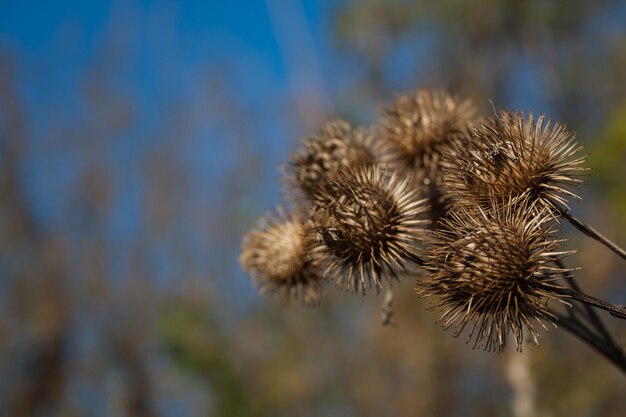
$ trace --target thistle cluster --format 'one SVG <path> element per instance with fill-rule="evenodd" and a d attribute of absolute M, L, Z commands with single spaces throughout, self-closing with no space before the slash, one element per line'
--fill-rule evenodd
<path fill-rule="evenodd" d="M 353 127 L 342 119 L 326 122 L 314 135 L 303 138 L 298 149 L 284 166 L 282 178 L 289 208 L 283 210 L 289 220 L 275 220 L 271 227 L 265 227 L 265 219 L 244 237 L 240 262 L 262 292 L 274 294 L 284 300 L 291 300 L 309 305 L 318 303 L 320 295 L 305 297 L 305 291 L 288 289 L 305 282 L 310 294 L 327 282 L 334 282 L 336 287 L 364 294 L 368 290 L 378 291 L 415 269 L 419 263 L 418 249 L 428 223 L 426 202 L 419 189 L 412 186 L 411 178 L 389 169 L 383 159 L 386 154 L 386 145 L 375 137 L 372 129 Z M 297 242 L 297 251 L 286 251 L 286 239 Z M 284 232 L 294 222 L 298 222 L 298 232 L 289 234 Z M 275 274 L 275 270 L 285 270 L 286 256 L 292 266 L 287 273 Z"/>
<path fill-rule="evenodd" d="M 571 270 L 565 268 L 561 259 L 570 253 L 560 250 L 565 240 L 558 238 L 558 218 L 586 168 L 573 132 L 560 123 L 520 112 L 501 112 L 490 117 L 479 117 L 473 103 L 441 91 L 419 90 L 414 94 L 400 96 L 390 105 L 382 107 L 379 120 L 370 128 L 354 127 L 342 120 L 329 121 L 303 141 L 284 166 L 282 179 L 289 208 L 280 216 L 266 216 L 244 238 L 241 263 L 261 292 L 310 305 L 320 301 L 322 288 L 327 283 L 358 293 L 385 288 L 404 277 L 423 271 L 415 289 L 419 296 L 433 299 L 431 308 L 442 310 L 440 321 L 444 329 L 453 328 L 455 337 L 465 333 L 476 348 L 501 352 L 510 333 L 519 351 L 527 338 L 538 344 L 539 329 L 557 320 L 548 303 L 566 303 L 571 295 L 562 283 Z"/>

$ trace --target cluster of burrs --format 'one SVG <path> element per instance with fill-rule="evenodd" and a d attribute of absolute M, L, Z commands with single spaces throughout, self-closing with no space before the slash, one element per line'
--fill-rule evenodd
<path fill-rule="evenodd" d="M 557 237 L 560 217 L 572 219 L 567 203 L 586 168 L 573 132 L 560 123 L 529 113 L 503 111 L 490 117 L 480 117 L 471 102 L 441 91 L 419 90 L 413 95 L 400 96 L 391 105 L 382 108 L 379 120 L 371 128 L 354 127 L 342 120 L 327 121 L 314 135 L 304 138 L 281 172 L 287 205 L 262 218 L 243 240 L 241 263 L 261 292 L 308 305 L 318 304 L 325 282 L 358 293 L 391 287 L 393 282 L 407 276 L 417 277 L 416 294 L 433 299 L 431 307 L 443 311 L 440 321 L 444 328 L 454 327 L 455 337 L 465 332 L 475 347 L 490 351 L 503 351 L 508 333 L 513 335 L 518 351 L 526 338 L 538 343 L 539 329 L 558 322 L 560 316 L 550 306 L 551 301 L 568 306 L 573 299 L 603 308 L 604 303 L 567 286 L 573 271 L 564 266 L 563 258 L 572 252 L 562 250 L 564 239 Z M 619 307 L 608 308 L 616 316 L 624 313 Z"/>

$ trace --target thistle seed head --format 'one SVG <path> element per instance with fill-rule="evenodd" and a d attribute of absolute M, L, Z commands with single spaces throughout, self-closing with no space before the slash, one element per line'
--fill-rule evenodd
<path fill-rule="evenodd" d="M 291 158 L 289 162 L 284 168 L 284 177 L 288 190 L 288 194 L 296 197 L 296 202 L 301 202 L 301 195 L 310 200 L 325 183 L 336 179 L 340 171 L 347 168 L 356 168 L 362 165 L 370 165 L 375 163 L 381 150 L 379 145 L 375 143 L 371 134 L 363 128 L 353 128 L 348 122 L 338 119 L 324 124 L 317 134 L 303 139 L 299 150 Z"/>
<path fill-rule="evenodd" d="M 300 218 L 291 215 L 279 208 L 277 214 L 270 214 L 261 218 L 253 229 L 244 236 L 243 241 L 240 262 L 262 294 L 269 294 L 274 295 L 285 301 L 295 301 L 307 305 L 314 305 L 319 303 L 321 296 L 320 282 L 322 277 L 318 270 L 308 261 L 305 237 L 306 233 L 305 224 Z"/>
<path fill-rule="evenodd" d="M 552 218 L 548 210 L 537 210 L 526 205 L 504 204 L 494 202 L 489 209 L 458 206 L 449 218 L 442 221 L 442 228 L 431 233 L 427 239 L 425 267 L 430 273 L 418 283 L 416 290 L 421 297 L 435 297 L 432 308 L 444 311 L 440 321 L 445 329 L 455 327 L 454 337 L 458 337 L 466 327 L 470 328 L 466 343 L 474 338 L 474 348 L 481 348 L 486 351 L 503 352 L 508 332 L 513 333 L 518 350 L 522 349 L 525 330 L 537 345 L 539 333 L 536 325 L 546 328 L 543 322 L 554 323 L 555 319 L 546 306 L 548 300 L 562 300 L 557 291 L 562 288 L 557 282 L 566 271 L 557 266 L 556 261 L 571 252 L 557 252 L 563 241 L 550 238 L 553 231 L 548 225 Z"/>
<path fill-rule="evenodd" d="M 442 165 L 445 186 L 450 194 L 461 200 L 470 201 L 487 207 L 493 197 L 518 201 L 528 198 L 539 201 L 538 207 L 552 207 L 556 202 L 567 207 L 567 196 L 578 198 L 570 189 L 583 181 L 578 178 L 584 170 L 585 156 L 577 156 L 582 148 L 575 142 L 575 134 L 560 123 L 548 120 L 542 115 L 535 119 L 532 113 L 526 118 L 523 113 L 501 112 L 499 116 L 488 120 L 471 129 L 468 141 L 462 145 L 456 145 L 445 155 Z"/>
<path fill-rule="evenodd" d="M 414 96 L 404 95 L 397 97 L 393 105 L 383 109 L 383 114 L 378 126 L 377 135 L 390 148 L 384 162 L 389 162 L 394 169 L 409 169 L 409 171 L 423 171 L 426 177 L 433 179 L 437 175 L 440 156 L 450 145 L 461 138 L 467 127 L 473 123 L 477 113 L 475 108 L 469 100 L 464 100 L 442 91 L 418 90 Z"/>
<path fill-rule="evenodd" d="M 397 272 L 407 272 L 419 259 L 417 255 L 417 245 L 427 221 L 420 218 L 427 209 L 424 200 L 420 200 L 415 190 L 409 187 L 409 179 L 397 179 L 395 172 L 391 177 L 377 167 L 363 167 L 346 171 L 335 181 L 329 182 L 317 196 L 311 210 L 310 257 L 326 276 L 334 277 L 337 286 L 364 293 L 367 287 L 380 289 L 384 280 L 398 279 Z"/>

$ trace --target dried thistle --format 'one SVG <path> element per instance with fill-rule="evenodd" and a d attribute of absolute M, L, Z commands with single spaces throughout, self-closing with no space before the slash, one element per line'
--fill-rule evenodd
<path fill-rule="evenodd" d="M 307 258 L 305 237 L 306 233 L 305 224 L 300 218 L 291 215 L 279 208 L 278 213 L 265 216 L 260 219 L 252 230 L 243 237 L 242 251 L 240 262 L 262 294 L 272 294 L 285 301 L 293 300 L 308 305 L 314 305 L 319 303 L 321 296 L 320 282 L 322 277 L 318 269 L 313 266 Z"/>
<path fill-rule="evenodd" d="M 488 120 L 471 129 L 468 141 L 462 145 L 453 146 L 442 162 L 445 185 L 450 194 L 461 200 L 470 201 L 485 206 L 490 204 L 492 196 L 519 201 L 529 198 L 539 202 L 538 207 L 553 207 L 556 202 L 567 207 L 567 196 L 579 198 L 569 189 L 583 181 L 577 177 L 586 169 L 582 166 L 586 156 L 575 157 L 582 148 L 575 142 L 575 133 L 566 129 L 564 125 L 546 118 L 542 115 L 536 119 L 531 112 L 527 119 L 523 113 L 501 112 L 499 116 Z"/>
<path fill-rule="evenodd" d="M 390 177 L 377 167 L 362 167 L 355 170 L 346 171 L 335 181 L 329 182 L 317 195 L 311 211 L 311 245 L 310 255 L 314 263 L 324 271 L 324 275 L 334 277 L 337 285 L 364 294 L 366 287 L 380 289 L 384 280 L 398 279 L 397 273 L 406 271 L 419 260 L 416 246 L 420 238 L 423 226 L 429 221 L 420 219 L 420 215 L 426 211 L 425 200 L 419 200 L 415 190 L 409 187 L 409 178 L 398 179 L 395 173 Z"/>
<path fill-rule="evenodd" d="M 504 349 L 507 333 L 513 332 L 518 351 L 522 349 L 524 327 L 536 345 L 539 334 L 536 324 L 548 330 L 542 320 L 553 324 L 556 318 L 547 308 L 547 300 L 562 301 L 562 288 L 557 282 L 567 270 L 557 267 L 556 262 L 571 252 L 559 252 L 558 247 L 565 241 L 551 238 L 554 231 L 549 225 L 552 218 L 548 210 L 537 210 L 525 204 L 518 205 L 493 202 L 489 209 L 478 208 L 473 209 L 468 206 L 458 206 L 448 219 L 442 220 L 442 229 L 431 232 L 427 240 L 425 267 L 430 273 L 417 285 L 416 292 L 423 297 L 435 297 L 433 308 L 444 311 L 440 321 L 445 329 L 455 326 L 454 336 L 458 337 L 466 327 L 471 326 L 466 343 L 475 336 L 474 348 L 500 352 Z"/>
<path fill-rule="evenodd" d="M 288 195 L 293 198 L 297 203 L 301 203 L 303 193 L 305 198 L 310 199 L 329 181 L 335 180 L 342 169 L 374 164 L 382 151 L 380 145 L 375 143 L 371 134 L 363 128 L 354 128 L 345 121 L 339 119 L 326 122 L 316 134 L 303 139 L 299 149 L 290 159 L 283 170 L 284 174 L 283 178 L 288 188 Z"/>
<path fill-rule="evenodd" d="M 472 124 L 476 117 L 476 109 L 469 100 L 464 100 L 442 91 L 418 90 L 414 96 L 404 95 L 397 97 L 393 105 L 383 108 L 383 114 L 376 133 L 389 148 L 389 152 L 385 159 L 395 169 L 403 169 L 407 168 L 412 172 L 418 172 L 423 171 L 424 176 L 434 181 L 437 176 L 438 166 L 441 154 L 453 143 L 461 138 L 468 126 Z"/>

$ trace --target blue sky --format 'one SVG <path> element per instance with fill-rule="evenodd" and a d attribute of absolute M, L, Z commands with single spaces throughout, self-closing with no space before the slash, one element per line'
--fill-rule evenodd
<path fill-rule="evenodd" d="M 107 165 L 117 183 L 106 232 L 113 260 L 109 266 L 112 275 L 123 274 L 130 260 L 126 244 L 144 233 L 145 184 L 140 171 L 141 156 L 165 145 L 159 139 L 169 112 L 176 111 L 181 102 L 194 134 L 176 154 L 185 159 L 187 177 L 196 191 L 186 210 L 193 211 L 199 206 L 209 214 L 223 209 L 221 183 L 238 157 L 231 126 L 222 120 L 219 112 L 199 110 L 212 105 L 199 81 L 215 70 L 222 91 L 231 94 L 244 123 L 253 126 L 255 138 L 251 142 L 264 161 L 260 177 L 250 181 L 258 186 L 246 191 L 238 206 L 227 210 L 241 211 L 246 223 L 280 201 L 277 167 L 302 132 L 286 121 L 295 119 L 291 109 L 288 73 L 268 10 L 266 1 L 94 1 L 52 2 L 38 1 L 2 2 L 0 9 L 0 51 L 7 51 L 16 63 L 18 91 L 26 112 L 29 149 L 24 170 L 24 183 L 43 230 L 64 231 L 75 214 L 67 209 L 77 180 L 95 161 L 85 157 L 84 144 Z M 200 271 L 226 267 L 234 270 L 238 282 L 253 293 L 237 264 L 238 234 L 221 246 L 217 237 L 205 237 L 186 222 L 183 214 L 171 233 L 189 233 L 185 238 L 195 249 Z M 327 5 L 312 1 L 302 1 L 302 11 L 314 48 L 308 55 L 318 55 L 323 81 L 335 86 L 340 84 L 341 74 L 334 60 L 325 20 Z M 131 121 L 119 128 L 108 131 L 105 138 L 89 137 L 91 131 L 98 133 L 98 121 L 93 119 L 94 103 L 89 100 L 90 82 L 103 67 L 100 77 L 105 98 L 125 97 L 130 104 Z M 149 257 L 157 260 L 156 275 L 175 277 L 181 272 L 167 262 L 176 242 L 171 235 L 160 241 L 153 241 Z M 77 136 L 76 143 L 63 152 L 51 153 L 49 144 L 64 139 L 57 136 Z M 106 146 L 98 145 L 98 140 L 107 142 Z"/>

